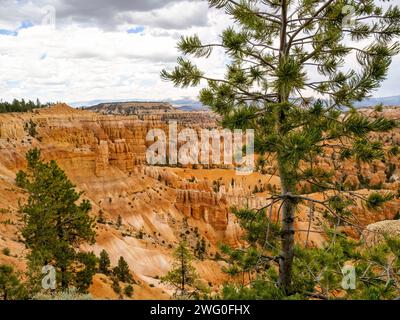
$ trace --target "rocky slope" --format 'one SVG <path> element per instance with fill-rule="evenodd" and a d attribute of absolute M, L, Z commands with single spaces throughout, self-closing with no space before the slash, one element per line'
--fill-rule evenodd
<path fill-rule="evenodd" d="M 400 220 L 385 220 L 381 221 L 368 225 L 364 231 L 362 235 L 362 241 L 368 246 L 372 246 L 383 241 L 385 238 L 385 236 L 390 238 L 395 236 L 396 238 L 400 237 Z"/>

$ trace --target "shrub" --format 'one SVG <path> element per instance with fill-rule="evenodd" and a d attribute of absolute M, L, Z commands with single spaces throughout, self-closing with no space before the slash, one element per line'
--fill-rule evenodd
<path fill-rule="evenodd" d="M 129 285 L 125 287 L 124 292 L 125 295 L 129 297 L 132 297 L 134 291 L 133 287 L 129 284 Z"/>
<path fill-rule="evenodd" d="M 7 247 L 2 249 L 2 253 L 6 256 L 10 256 L 10 252 L 11 253 L 9 248 Z"/>

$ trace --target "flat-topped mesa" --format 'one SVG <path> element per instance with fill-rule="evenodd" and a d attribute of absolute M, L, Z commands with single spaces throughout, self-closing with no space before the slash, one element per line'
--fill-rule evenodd
<path fill-rule="evenodd" d="M 172 113 L 179 112 L 179 110 L 175 109 L 170 103 L 166 102 L 149 102 L 133 101 L 128 102 L 119 102 L 101 103 L 97 105 L 86 108 L 88 110 L 104 114 L 125 115 L 134 115 L 155 114 Z"/>
<path fill-rule="evenodd" d="M 106 115 L 137 116 L 141 120 L 146 120 L 150 117 L 158 117 L 162 122 L 175 121 L 179 124 L 188 126 L 197 125 L 201 125 L 201 127 L 215 127 L 219 116 L 212 112 L 204 110 L 200 111 L 185 111 L 175 107 L 168 102 L 144 102 L 133 101 L 129 102 L 117 102 L 103 103 L 93 106 L 85 108 L 86 110 Z"/>

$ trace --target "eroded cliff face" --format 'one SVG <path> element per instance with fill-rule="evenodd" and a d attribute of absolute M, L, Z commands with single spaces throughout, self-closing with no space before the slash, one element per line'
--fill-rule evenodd
<path fill-rule="evenodd" d="M 16 172 L 25 167 L 25 152 L 37 146 L 41 149 L 43 158 L 47 160 L 55 159 L 78 189 L 85 192 L 84 197 L 90 200 L 93 206 L 92 214 L 97 216 L 101 213 L 106 222 L 97 225 L 97 243 L 92 247 L 84 246 L 84 250 L 93 250 L 97 255 L 103 248 L 109 252 L 112 263 L 116 264 L 120 256 L 124 256 L 132 270 L 143 283 L 152 284 L 168 293 L 168 289 L 162 287 L 156 277 L 163 275 L 170 269 L 172 252 L 180 240 L 181 233 L 187 234 L 191 246 L 195 246 L 202 237 L 206 240 L 209 259 L 197 263 L 199 271 L 207 282 L 211 282 L 216 289 L 224 278 L 217 262 L 212 260 L 218 242 L 240 243 L 240 229 L 233 216 L 229 213 L 227 201 L 213 192 L 207 184 L 196 184 L 195 188 L 168 168 L 145 166 L 145 159 L 147 146 L 146 135 L 150 129 L 159 128 L 168 131 L 168 123 L 158 115 L 132 116 L 102 115 L 86 111 L 75 110 L 65 105 L 59 105 L 28 114 L 10 114 L 0 115 L 0 207 L 2 211 L 0 219 L 0 246 L 10 248 L 12 253 L 10 257 L 0 257 L 0 262 L 11 263 L 22 269 L 26 266 L 24 257 L 26 252 L 20 238 L 19 231 L 22 227 L 18 207 L 19 198 L 23 202 L 26 196 L 14 183 Z M 31 120 L 37 124 L 37 134 L 35 138 L 28 135 L 26 124 Z M 122 218 L 123 224 L 119 228 L 116 223 L 119 214 Z M 167 297 L 160 289 L 154 296 Z M 94 287 L 103 287 L 97 282 Z M 138 237 L 139 232 L 143 233 L 143 237 Z"/>
<path fill-rule="evenodd" d="M 266 198 L 275 190 L 279 191 L 279 177 L 275 176 L 275 164 L 271 163 L 264 174 L 257 172 L 247 176 L 237 176 L 234 170 L 217 168 L 205 169 L 158 167 L 146 165 L 146 150 L 151 142 L 146 142 L 146 136 L 149 130 L 158 128 L 168 132 L 168 121 L 175 120 L 180 128 L 188 124 L 196 129 L 216 127 L 214 118 L 191 117 L 187 114 L 147 114 L 122 116 L 100 114 L 71 108 L 61 104 L 50 108 L 23 114 L 0 114 L 0 248 L 10 247 L 12 255 L 8 256 L 0 255 L 0 262 L 11 263 L 22 270 L 25 266 L 26 251 L 21 239 L 20 232 L 22 225 L 18 202 L 26 200 L 26 195 L 14 185 L 16 171 L 25 168 L 25 152 L 31 148 L 39 147 L 45 160 L 55 159 L 77 187 L 93 205 L 92 215 L 102 215 L 105 221 L 97 224 L 97 243 L 93 246 L 84 246 L 83 250 L 92 250 L 98 255 L 102 249 L 106 249 L 114 266 L 121 255 L 126 259 L 140 285 L 135 288 L 135 298 L 167 298 L 170 291 L 156 279 L 170 270 L 172 252 L 178 243 L 182 232 L 186 235 L 191 246 L 195 247 L 199 239 L 204 238 L 207 244 L 207 259 L 196 262 L 196 268 L 206 283 L 210 283 L 213 290 L 217 290 L 227 277 L 220 271 L 222 262 L 214 261 L 218 243 L 222 242 L 237 246 L 244 245 L 240 228 L 230 209 L 234 206 L 258 209 L 266 204 Z M 399 156 L 393 156 L 385 163 L 379 161 L 359 167 L 349 162 L 336 171 L 334 178 L 368 194 L 371 190 L 366 185 L 394 191 L 399 188 Z M 297 241 L 302 242 L 308 239 L 308 245 L 320 245 L 325 239 L 323 232 L 324 217 L 322 208 L 315 208 L 310 227 L 311 232 L 307 238 L 310 210 L 306 204 L 300 206 L 296 221 Z M 384 219 L 393 219 L 400 210 L 400 200 L 395 200 L 379 211 L 371 211 L 358 205 L 353 208 L 357 221 L 364 226 Z M 97 297 L 114 297 L 108 281 L 97 275 L 91 291 Z M 329 153 L 318 161 L 322 168 L 335 168 L 337 162 Z M 400 143 L 400 133 L 396 131 L 388 136 L 383 136 L 386 144 Z M 37 134 L 34 138 L 28 135 L 26 124 L 31 120 L 37 124 Z M 359 238 L 358 231 L 350 228 L 347 233 Z M 272 218 L 278 220 L 277 207 L 272 212 Z M 117 226 L 117 217 L 122 216 L 122 226 Z M 398 117 L 400 110 L 394 109 L 392 116 Z M 315 198 L 323 198 L 318 194 L 310 194 Z M 298 186 L 305 190 L 311 186 Z"/>

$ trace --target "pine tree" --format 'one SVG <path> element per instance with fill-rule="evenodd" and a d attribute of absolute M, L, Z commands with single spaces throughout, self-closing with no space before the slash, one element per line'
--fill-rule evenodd
<path fill-rule="evenodd" d="M 18 300 L 27 298 L 25 289 L 24 288 L 11 266 L 1 264 L 0 267 L 0 300 Z"/>
<path fill-rule="evenodd" d="M 132 284 L 131 286 L 130 284 L 126 286 L 124 290 L 124 294 L 129 297 L 133 297 L 132 296 L 134 292 L 134 288 L 133 290 Z"/>
<path fill-rule="evenodd" d="M 29 196 L 28 201 L 22 208 L 25 224 L 22 234 L 25 239 L 25 244 L 31 251 L 28 260 L 42 260 L 42 265 L 53 264 L 59 276 L 59 281 L 63 289 L 67 288 L 73 279 L 73 271 L 72 264 L 78 260 L 76 246 L 83 242 L 93 243 L 95 234 L 93 227 L 94 220 L 88 215 L 91 208 L 90 201 L 82 200 L 79 205 L 76 204 L 82 195 L 74 190 L 74 185 L 69 181 L 64 172 L 60 169 L 55 161 L 43 162 L 40 158 L 40 152 L 37 148 L 29 151 L 26 156 L 28 164 L 27 171 L 18 172 L 16 182 L 18 186 L 27 189 Z"/>
<path fill-rule="evenodd" d="M 38 253 L 33 255 L 32 254 L 28 256 L 26 276 L 27 281 L 24 284 L 30 298 L 35 297 L 38 295 L 43 294 L 43 288 L 42 284 L 43 276 L 42 269 L 45 264 L 43 257 Z"/>
<path fill-rule="evenodd" d="M 206 253 L 206 242 L 204 238 L 200 238 L 202 239 L 198 239 L 195 250 L 196 257 L 200 259 L 201 260 L 203 260 Z"/>
<path fill-rule="evenodd" d="M 40 108 L 45 107 L 50 105 L 50 103 L 43 104 L 42 105 L 38 99 L 36 102 L 36 104 L 31 101 L 27 103 L 24 102 L 24 100 L 19 101 L 15 99 L 11 102 L 13 103 L 5 102 L 1 102 L 0 100 L 0 113 L 13 112 L 27 112 L 31 111 L 35 108 Z"/>
<path fill-rule="evenodd" d="M 37 124 L 31 119 L 25 125 L 25 129 L 29 135 L 29 136 L 34 137 L 36 137 L 37 133 L 36 126 L 37 128 Z"/>
<path fill-rule="evenodd" d="M 129 266 L 128 264 L 122 256 L 119 258 L 118 265 L 114 268 L 113 272 L 115 276 L 119 279 L 119 281 L 128 283 L 132 283 L 133 279 L 131 274 L 130 273 Z"/>
<path fill-rule="evenodd" d="M 104 249 L 100 252 L 99 265 L 99 272 L 105 274 L 105 275 L 109 274 L 110 266 L 110 259 L 108 254 Z"/>
<path fill-rule="evenodd" d="M 104 212 L 101 210 L 100 209 L 98 216 L 97 222 L 101 224 L 105 224 L 106 222 L 105 218 L 104 217 Z"/>
<path fill-rule="evenodd" d="M 121 215 L 118 215 L 116 224 L 118 228 L 122 226 L 122 219 Z"/>
<path fill-rule="evenodd" d="M 182 240 L 174 252 L 174 259 L 173 268 L 165 276 L 161 277 L 161 282 L 166 283 L 176 288 L 175 295 L 177 297 L 189 298 L 195 294 L 201 289 L 201 285 L 199 282 L 199 277 L 195 269 L 192 265 L 193 257 L 189 250 L 189 249 L 185 240 Z"/>
<path fill-rule="evenodd" d="M 113 276 L 111 277 L 112 281 L 112 285 L 111 286 L 115 293 L 118 294 L 119 298 L 122 298 L 121 292 L 122 290 L 120 284 L 119 285 L 119 280 L 117 276 Z"/>
<path fill-rule="evenodd" d="M 142 227 L 136 232 L 135 237 L 138 239 L 143 239 L 145 234 L 144 232 L 144 228 Z"/>
<path fill-rule="evenodd" d="M 77 258 L 82 268 L 81 270 L 77 272 L 75 281 L 77 290 L 81 293 L 87 293 L 89 288 L 92 283 L 92 279 L 95 274 L 97 269 L 96 267 L 98 259 L 93 252 L 86 253 L 80 252 L 82 253 L 78 253 Z"/>
<path fill-rule="evenodd" d="M 263 1 L 259 0 L 208 0 L 210 7 L 225 11 L 235 21 L 235 27 L 229 27 L 223 31 L 220 42 L 203 44 L 197 35 L 182 37 L 177 46 L 184 55 L 199 58 L 208 58 L 216 47 L 225 51 L 230 61 L 224 77 L 212 77 L 205 74 L 187 57 L 179 57 L 177 66 L 171 71 L 163 70 L 160 77 L 181 87 L 196 86 L 205 80 L 209 86 L 200 91 L 200 101 L 223 116 L 222 125 L 227 128 L 255 129 L 255 149 L 261 155 L 272 154 L 276 162 L 280 179 L 280 195 L 271 197 L 269 206 L 279 206 L 282 218 L 281 249 L 279 256 L 279 286 L 288 294 L 291 290 L 291 278 L 294 255 L 294 224 L 296 209 L 300 202 L 317 201 L 298 194 L 296 186 L 301 182 L 307 182 L 313 185 L 320 191 L 334 190 L 336 194 L 326 201 L 319 201 L 334 219 L 341 219 L 339 202 L 344 203 L 354 195 L 330 181 L 331 173 L 315 167 L 316 157 L 322 155 L 328 147 L 342 157 L 367 162 L 383 157 L 382 144 L 368 137 L 370 132 L 384 132 L 397 126 L 396 121 L 386 119 L 379 115 L 371 119 L 353 107 L 354 102 L 362 100 L 377 88 L 387 75 L 393 56 L 399 53 L 399 44 L 396 40 L 400 34 L 400 9 L 393 5 L 386 9 L 370 0 L 360 2 L 339 0 L 300 0 L 296 1 L 282 0 Z M 348 23 L 345 5 L 351 4 L 355 10 L 350 23 Z M 378 202 L 389 199 L 389 195 L 378 195 Z M 350 64 L 345 64 L 352 56 L 356 59 Z M 317 100 L 306 97 L 311 95 L 322 99 Z M 371 199 L 363 197 L 366 202 Z"/>

